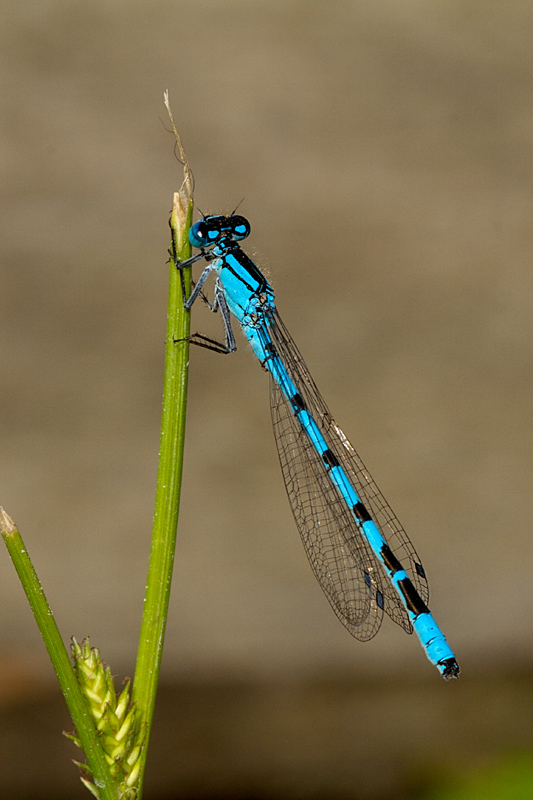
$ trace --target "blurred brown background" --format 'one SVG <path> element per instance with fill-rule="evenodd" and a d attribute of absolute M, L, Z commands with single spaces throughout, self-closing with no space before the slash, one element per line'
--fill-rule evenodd
<path fill-rule="evenodd" d="M 430 576 L 433 609 L 464 669 L 460 681 L 445 685 L 416 643 L 387 619 L 378 637 L 366 645 L 355 642 L 336 620 L 310 571 L 288 506 L 270 428 L 268 381 L 241 338 L 238 354 L 226 358 L 192 350 L 185 477 L 172 603 L 145 796 L 201 798 L 428 798 L 438 782 L 528 750 L 531 744 L 532 606 L 530 377 L 532 354 L 533 7 L 530 3 L 238 1 L 70 2 L 6 3 L 1 27 L 1 164 L 2 168 L 0 502 L 18 522 L 65 637 L 89 635 L 117 676 L 133 673 L 149 544 L 157 462 L 166 314 L 168 214 L 181 178 L 161 96 L 166 87 L 196 179 L 196 202 L 203 212 L 229 212 L 238 204 L 253 226 L 247 249 L 271 278 L 282 313 L 332 411 L 366 461 L 415 543 Z M 71 763 L 75 748 L 59 734 L 70 722 L 47 657 L 6 552 L 0 555 L 0 797 L 33 799 L 87 797 Z M 221 323 L 198 306 L 192 328 L 219 336 Z"/>

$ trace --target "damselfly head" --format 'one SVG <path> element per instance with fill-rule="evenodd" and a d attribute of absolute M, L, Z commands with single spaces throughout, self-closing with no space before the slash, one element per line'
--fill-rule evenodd
<path fill-rule="evenodd" d="M 233 215 L 229 217 L 216 215 L 211 216 L 207 216 L 192 226 L 189 232 L 189 240 L 192 246 L 203 249 L 208 248 L 216 244 L 221 237 L 225 236 L 235 241 L 240 241 L 246 238 L 250 233 L 251 228 L 247 219 L 239 215 Z"/>

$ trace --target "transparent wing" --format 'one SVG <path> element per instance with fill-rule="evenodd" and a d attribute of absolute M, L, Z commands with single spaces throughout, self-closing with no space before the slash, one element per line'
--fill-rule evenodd
<path fill-rule="evenodd" d="M 354 523 L 344 503 L 333 487 L 312 445 L 300 426 L 276 381 L 271 377 L 271 407 L 274 433 L 287 492 L 293 513 L 306 553 L 315 576 L 339 619 L 357 639 L 364 641 L 373 637 L 380 628 L 384 611 L 377 603 L 376 582 L 370 579 L 376 572 L 375 556 L 360 535 L 354 537 Z"/>
<path fill-rule="evenodd" d="M 381 564 L 374 554 L 351 514 L 329 480 L 323 461 L 316 453 L 275 381 L 271 377 L 271 409 L 277 447 L 291 507 L 313 570 L 337 615 L 355 637 L 362 640 L 372 638 L 380 627 L 382 615 L 381 606 L 393 621 L 411 633 L 412 626 L 405 609 Z M 408 574 L 426 605 L 430 593 L 421 561 L 403 528 L 358 455 L 331 416 L 293 340 L 276 311 L 266 314 L 267 332 L 297 390 L 301 395 L 328 445 L 339 461 L 384 538 Z"/>

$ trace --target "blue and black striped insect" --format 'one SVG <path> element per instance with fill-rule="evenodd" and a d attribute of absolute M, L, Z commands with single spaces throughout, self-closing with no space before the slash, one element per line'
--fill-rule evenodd
<path fill-rule="evenodd" d="M 184 307 L 189 309 L 200 295 L 208 275 L 215 273 L 214 302 L 208 304 L 213 312 L 220 309 L 225 329 L 225 343 L 221 344 L 198 333 L 190 337 L 194 344 L 227 353 L 237 349 L 229 312 L 235 316 L 260 363 L 270 376 L 272 423 L 288 497 L 312 570 L 338 618 L 356 639 L 367 642 L 380 628 L 384 612 L 408 633 L 415 631 L 428 657 L 445 679 L 456 678 L 460 670 L 454 655 L 428 608 L 429 591 L 425 572 L 419 557 L 401 525 L 358 455 L 332 417 L 311 376 L 300 353 L 277 312 L 272 288 L 260 270 L 238 244 L 250 234 L 250 223 L 242 216 L 234 214 L 230 216 L 207 216 L 191 227 L 188 240 L 201 252 L 176 265 L 180 270 L 202 258 L 208 263 L 188 299 L 182 282 Z"/>

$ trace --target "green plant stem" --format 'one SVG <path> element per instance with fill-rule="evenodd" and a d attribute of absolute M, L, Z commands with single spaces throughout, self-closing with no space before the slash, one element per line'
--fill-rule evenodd
<path fill-rule="evenodd" d="M 141 797 L 148 742 L 155 703 L 169 601 L 174 555 L 182 473 L 189 352 L 190 314 L 183 308 L 180 276 L 171 257 L 170 266 L 164 389 L 159 462 L 152 540 L 141 632 L 132 695 L 137 707 L 137 723 L 144 734 L 144 745 L 137 797 Z M 191 253 L 188 232 L 192 218 L 192 183 L 186 165 L 184 185 L 175 197 L 171 223 L 174 244 L 179 262 L 189 258 Z M 190 268 L 184 274 L 187 295 L 190 291 Z"/>
<path fill-rule="evenodd" d="M 101 800 L 118 800 L 117 784 L 112 779 L 91 713 L 83 696 L 67 652 L 51 610 L 22 538 L 13 521 L 5 511 L 0 508 L 0 530 L 33 612 L 66 701 L 94 779 L 100 793 Z"/>

